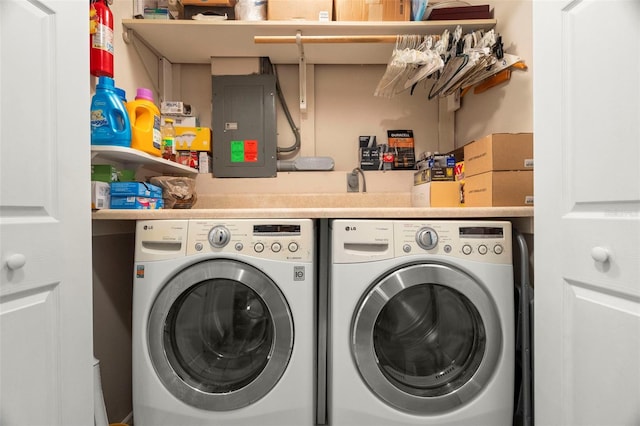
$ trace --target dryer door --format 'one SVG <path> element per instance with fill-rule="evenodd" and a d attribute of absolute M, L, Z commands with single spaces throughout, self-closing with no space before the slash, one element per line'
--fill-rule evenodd
<path fill-rule="evenodd" d="M 275 386 L 287 367 L 293 348 L 293 319 L 287 302 L 275 283 L 258 269 L 238 261 L 223 259 L 214 259 L 191 265 L 170 279 L 160 292 L 151 309 L 148 326 L 149 355 L 159 377 L 167 389 L 177 398 L 189 405 L 207 410 L 223 411 L 237 409 L 251 404 L 266 395 Z"/>
<path fill-rule="evenodd" d="M 447 265 L 429 263 L 405 266 L 385 276 L 372 287 L 362 299 L 355 313 L 352 326 L 351 344 L 354 358 L 361 375 L 374 394 L 392 406 L 416 414 L 435 414 L 447 412 L 463 405 L 481 391 L 495 370 L 502 344 L 502 334 L 495 304 L 481 285 L 466 273 Z"/>

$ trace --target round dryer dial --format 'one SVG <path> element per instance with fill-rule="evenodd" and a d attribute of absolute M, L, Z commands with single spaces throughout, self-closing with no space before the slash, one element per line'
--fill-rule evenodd
<path fill-rule="evenodd" d="M 221 248 L 225 246 L 229 243 L 231 235 L 229 230 L 225 226 L 217 225 L 210 230 L 208 235 L 208 239 L 211 245 L 216 248 Z"/>
<path fill-rule="evenodd" d="M 424 227 L 417 231 L 416 236 L 416 242 L 422 249 L 426 250 L 430 250 L 436 247 L 438 242 L 438 235 L 436 231 L 432 228 L 428 227 Z"/>

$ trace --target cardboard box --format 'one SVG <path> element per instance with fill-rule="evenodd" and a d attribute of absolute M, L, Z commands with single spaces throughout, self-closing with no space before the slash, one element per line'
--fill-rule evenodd
<path fill-rule="evenodd" d="M 97 181 L 109 183 L 119 180 L 118 172 L 116 168 L 111 165 L 97 164 L 95 165 L 91 165 L 91 181 Z"/>
<path fill-rule="evenodd" d="M 268 0 L 267 15 L 267 20 L 293 20 L 324 21 L 331 21 L 333 18 L 333 0 Z"/>
<path fill-rule="evenodd" d="M 162 101 L 160 110 L 162 115 L 174 115 L 193 116 L 193 111 L 192 106 L 181 101 Z"/>
<path fill-rule="evenodd" d="M 411 192 L 411 203 L 413 207 L 458 207 L 460 203 L 460 183 L 452 181 L 447 181 L 437 182 L 434 181 L 413 186 Z"/>
<path fill-rule="evenodd" d="M 467 177 L 491 171 L 528 170 L 533 170 L 533 133 L 518 133 L 514 134 L 506 133 L 498 133 L 489 135 L 465 145 L 464 150 L 465 174 Z"/>
<path fill-rule="evenodd" d="M 174 119 L 174 128 L 181 127 L 199 127 L 199 121 L 198 117 L 192 116 L 165 115 L 161 115 L 161 120 L 163 123 L 166 118 Z"/>
<path fill-rule="evenodd" d="M 161 209 L 164 207 L 164 200 L 161 198 L 143 197 L 139 197 L 133 196 L 127 197 L 111 196 L 110 209 Z"/>
<path fill-rule="evenodd" d="M 106 182 L 98 181 L 91 181 L 91 209 L 105 209 L 109 208 L 110 204 L 110 184 Z"/>
<path fill-rule="evenodd" d="M 212 157 L 210 153 L 206 152 L 199 152 L 198 165 L 198 172 L 201 173 L 212 173 Z"/>
<path fill-rule="evenodd" d="M 162 188 L 149 183 L 139 182 L 112 182 L 110 189 L 112 198 L 115 197 L 143 197 L 162 198 Z"/>
<path fill-rule="evenodd" d="M 176 134 L 175 145 L 175 151 L 200 151 L 211 152 L 211 129 L 204 127 L 189 127 L 179 126 L 181 127 L 175 127 Z"/>
<path fill-rule="evenodd" d="M 470 176 L 465 176 L 464 185 L 464 205 L 470 207 L 517 206 L 533 206 L 533 171 L 529 171 L 492 171 Z"/>
<path fill-rule="evenodd" d="M 409 21 L 411 14 L 411 4 L 410 0 L 334 0 L 335 12 L 335 21 Z"/>

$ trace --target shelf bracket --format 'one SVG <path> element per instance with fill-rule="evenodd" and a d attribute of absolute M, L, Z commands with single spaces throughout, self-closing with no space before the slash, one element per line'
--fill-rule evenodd
<path fill-rule="evenodd" d="M 301 31 L 298 30 L 296 36 L 296 43 L 298 47 L 299 67 L 299 78 L 300 106 L 300 111 L 306 114 L 307 110 L 307 102 L 306 89 L 307 85 L 306 78 L 306 60 L 304 54 L 304 50 L 302 40 L 302 36 Z"/>

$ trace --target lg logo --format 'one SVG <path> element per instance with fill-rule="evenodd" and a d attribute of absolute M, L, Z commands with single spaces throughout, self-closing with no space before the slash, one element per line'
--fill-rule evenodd
<path fill-rule="evenodd" d="M 294 281 L 304 281 L 305 279 L 305 267 L 303 266 L 294 266 Z"/>
<path fill-rule="evenodd" d="M 350 231 L 356 231 L 357 228 L 354 226 L 346 226 L 345 229 L 345 231 L 349 232 Z"/>
<path fill-rule="evenodd" d="M 143 228 L 145 230 L 151 230 L 153 229 L 153 225 L 144 225 Z"/>

